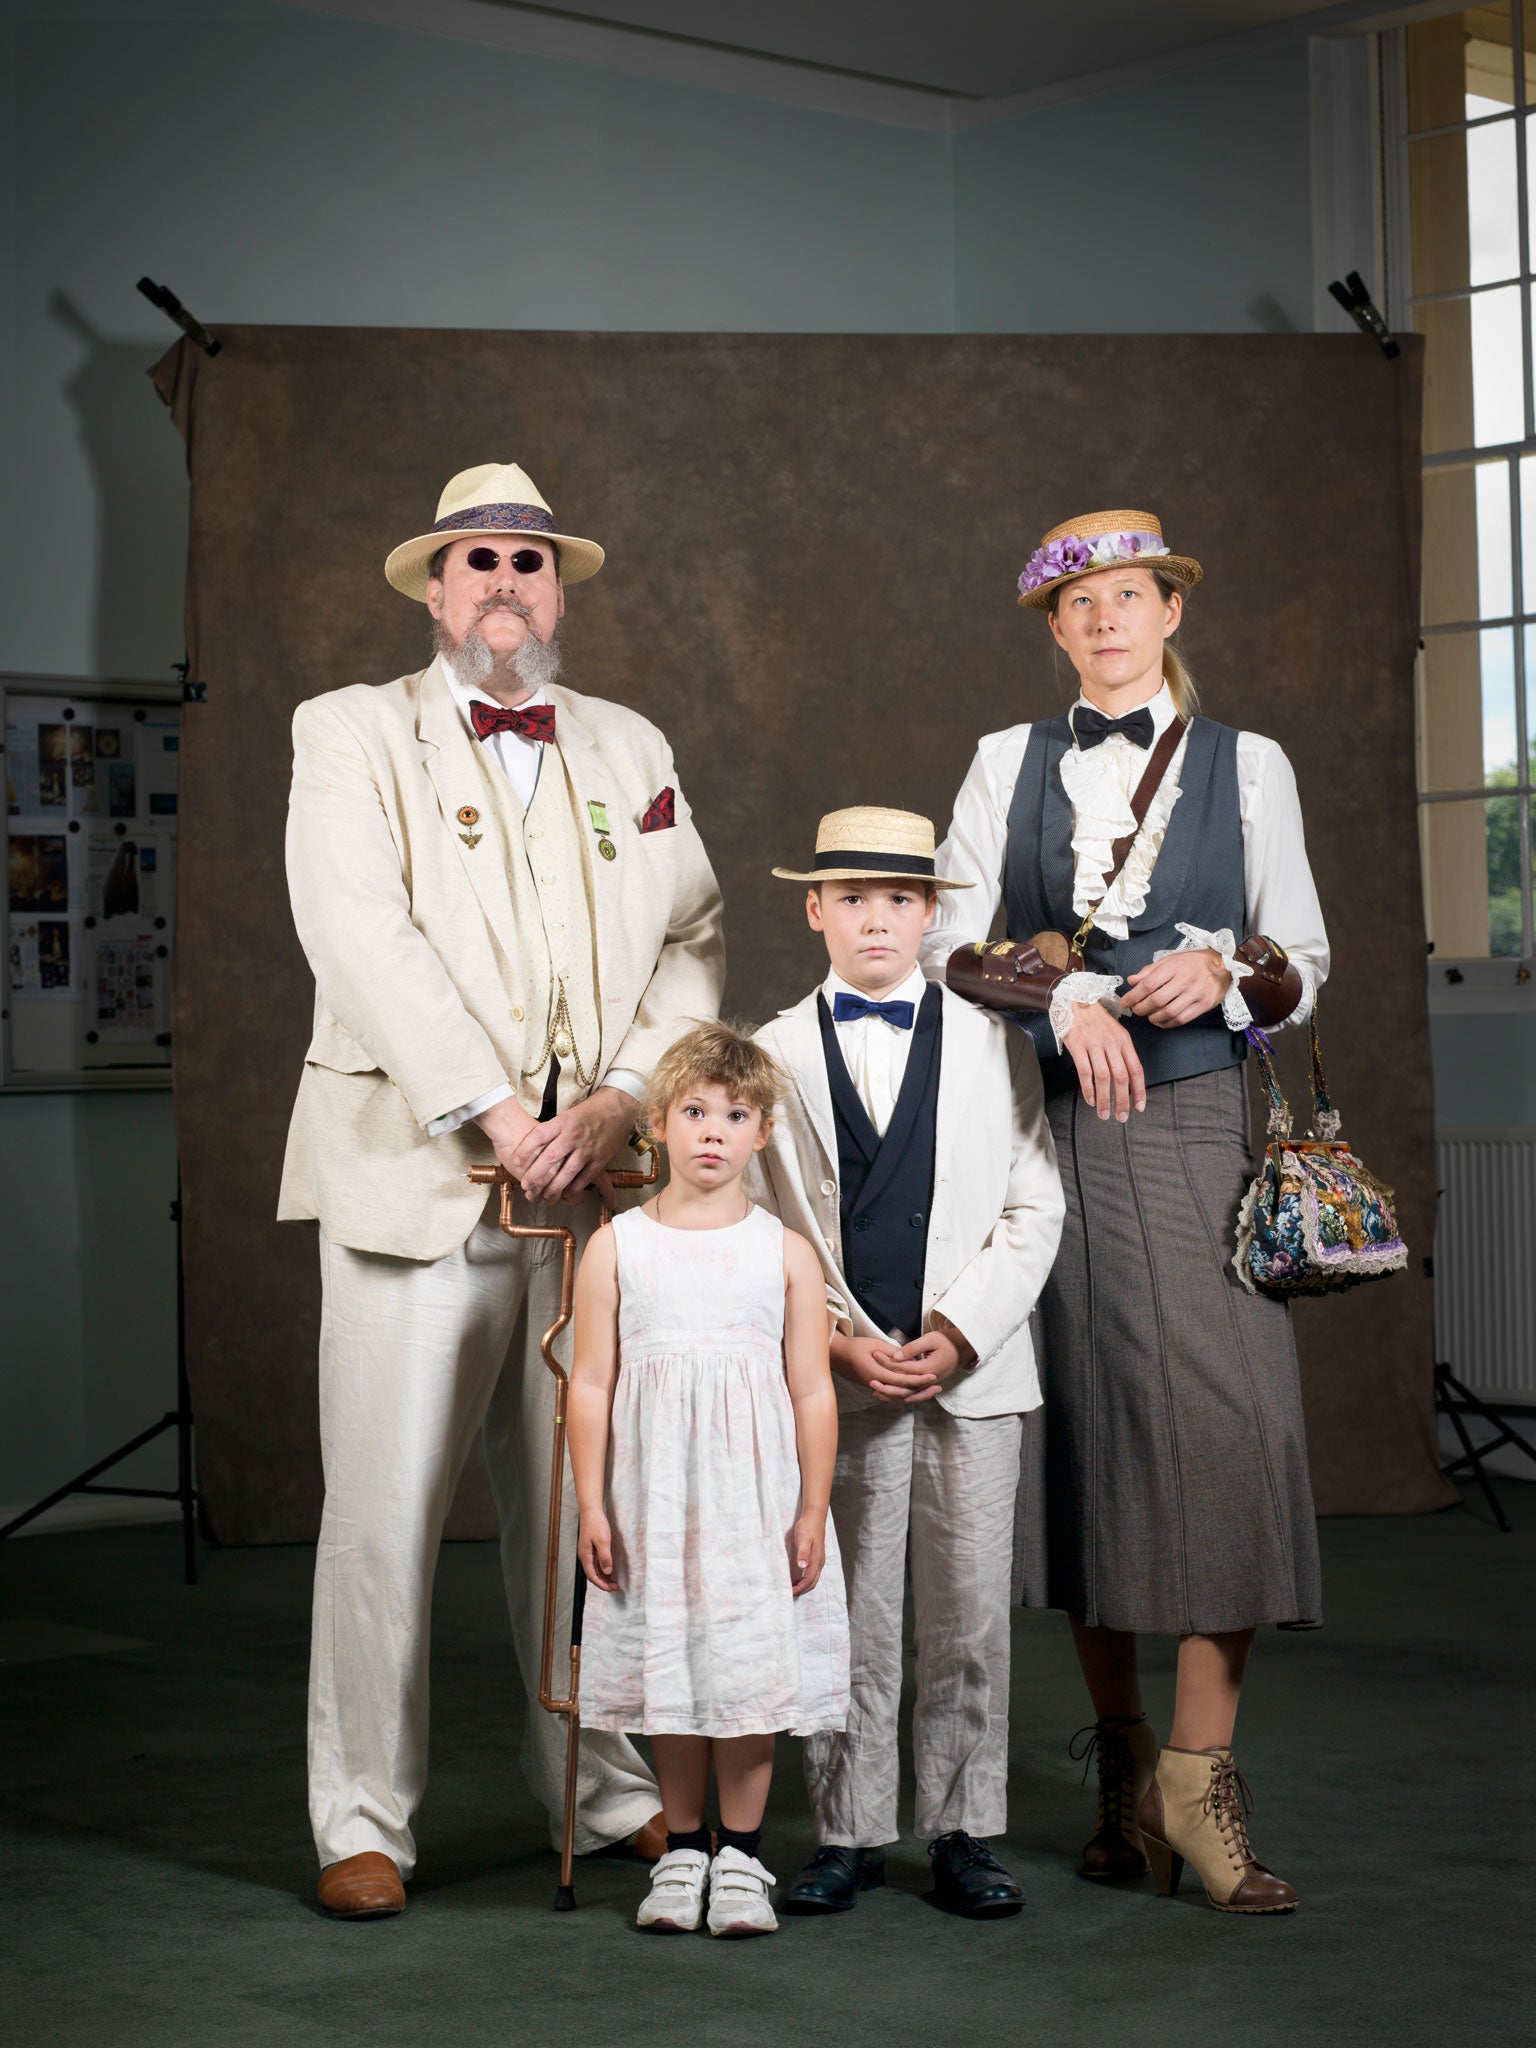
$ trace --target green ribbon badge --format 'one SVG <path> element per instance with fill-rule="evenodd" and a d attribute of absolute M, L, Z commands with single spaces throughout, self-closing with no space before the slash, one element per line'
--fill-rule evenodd
<path fill-rule="evenodd" d="M 589 817 L 593 828 L 598 837 L 598 849 L 602 858 L 611 862 L 616 858 L 616 848 L 609 834 L 611 830 L 605 804 L 598 801 L 588 801 Z"/>

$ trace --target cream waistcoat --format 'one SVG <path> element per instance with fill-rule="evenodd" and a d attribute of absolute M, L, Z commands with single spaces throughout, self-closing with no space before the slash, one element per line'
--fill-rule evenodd
<path fill-rule="evenodd" d="M 534 797 L 524 812 L 507 777 L 487 760 L 486 779 L 496 830 L 474 854 L 503 860 L 522 944 L 520 967 L 530 1033 L 524 1052 L 524 1069 L 514 1080 L 522 1106 L 537 1114 L 551 1051 L 561 1060 L 559 1106 L 563 1108 L 587 1095 L 601 1069 L 602 1038 L 599 984 L 595 954 L 590 840 L 596 844 L 589 817 L 578 818 L 576 795 L 557 744 L 544 746 Z"/>

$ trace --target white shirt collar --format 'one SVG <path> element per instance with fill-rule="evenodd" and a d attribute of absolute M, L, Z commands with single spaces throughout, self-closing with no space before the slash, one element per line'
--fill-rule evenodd
<path fill-rule="evenodd" d="M 909 976 L 898 986 L 879 998 L 870 997 L 866 992 L 858 989 L 831 969 L 822 985 L 822 991 L 831 1007 L 837 994 L 845 993 L 864 1000 L 892 1001 L 896 1000 L 911 1001 L 915 1006 L 921 1003 L 928 983 L 920 967 L 915 966 Z M 858 1023 L 864 1020 L 849 1020 Z"/>
<path fill-rule="evenodd" d="M 1153 738 L 1155 742 L 1177 715 L 1168 683 L 1164 681 L 1158 693 L 1144 707 L 1151 713 L 1154 729 Z M 1098 709 L 1099 707 L 1089 705 L 1089 700 L 1081 692 L 1073 705 L 1074 710 L 1081 706 Z"/>
<path fill-rule="evenodd" d="M 474 701 L 494 705 L 498 702 L 478 687 L 468 686 L 461 682 L 448 655 L 442 652 L 439 657 L 452 695 L 468 728 L 474 733 L 469 707 Z M 541 686 L 518 705 L 517 709 L 525 711 L 548 700 L 545 687 Z M 525 744 L 541 744 L 525 740 Z"/>

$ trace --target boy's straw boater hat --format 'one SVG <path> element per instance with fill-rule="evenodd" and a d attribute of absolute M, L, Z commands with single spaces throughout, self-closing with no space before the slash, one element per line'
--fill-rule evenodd
<path fill-rule="evenodd" d="M 819 823 L 812 872 L 799 872 L 776 867 L 772 871 L 776 877 L 811 884 L 829 881 L 881 878 L 924 881 L 940 890 L 971 887 L 971 883 L 950 881 L 935 875 L 934 828 L 929 818 L 900 810 L 875 807 L 853 807 L 824 815 Z"/>
<path fill-rule="evenodd" d="M 442 491 L 433 529 L 396 547 L 386 559 L 385 575 L 395 588 L 411 598 L 426 602 L 430 560 L 439 549 L 456 538 L 527 533 L 556 544 L 560 578 L 571 585 L 594 575 L 605 561 L 605 550 L 593 541 L 558 532 L 549 506 L 519 464 L 486 463 L 456 474 Z"/>
<path fill-rule="evenodd" d="M 1046 610 L 1053 590 L 1067 581 L 1121 565 L 1140 565 L 1161 572 L 1188 589 L 1202 580 L 1203 571 L 1196 560 L 1171 553 L 1164 542 L 1160 523 L 1156 516 L 1141 511 L 1111 510 L 1075 518 L 1049 531 L 1018 579 L 1020 605 Z"/>

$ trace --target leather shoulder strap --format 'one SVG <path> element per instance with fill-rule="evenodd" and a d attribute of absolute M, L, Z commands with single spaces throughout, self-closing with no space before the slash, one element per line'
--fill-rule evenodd
<path fill-rule="evenodd" d="M 1154 748 L 1131 799 L 1131 806 L 1136 829 L 1112 842 L 1112 867 L 1105 873 L 1105 891 L 1110 888 L 1124 865 L 1154 797 L 1188 728 L 1189 721 L 1176 717 L 1165 729 Z"/>

